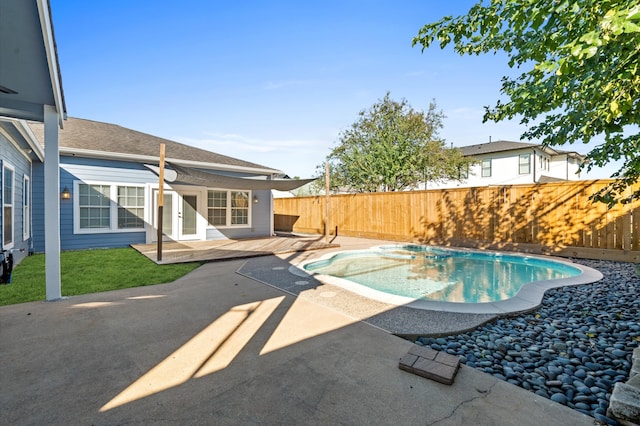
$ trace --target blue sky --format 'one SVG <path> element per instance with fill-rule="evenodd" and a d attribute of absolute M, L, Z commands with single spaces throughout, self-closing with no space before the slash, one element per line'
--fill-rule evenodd
<path fill-rule="evenodd" d="M 291 176 L 311 177 L 338 141 L 339 134 L 356 121 L 360 110 L 369 108 L 389 91 L 394 100 L 406 99 L 413 108 L 425 111 L 433 98 L 446 115 L 441 135 L 449 145 L 462 146 L 496 140 L 518 140 L 524 129 L 516 122 L 482 123 L 483 107 L 499 100 L 500 78 L 511 73 L 502 54 L 462 58 L 449 49 L 432 48 L 424 52 L 410 43 L 423 25 L 450 14 L 462 14 L 476 1 L 400 0 L 254 1 L 184 0 L 180 2 L 160 0 L 95 0 L 80 2 L 50 0 L 66 101 L 69 116 L 111 123 L 282 170 Z M 590 178 L 608 177 L 612 170 L 592 172 Z M 586 153 L 592 145 L 561 148 Z"/>

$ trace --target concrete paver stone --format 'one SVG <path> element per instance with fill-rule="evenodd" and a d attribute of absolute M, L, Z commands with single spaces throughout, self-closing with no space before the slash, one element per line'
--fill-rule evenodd
<path fill-rule="evenodd" d="M 417 375 L 445 384 L 449 385 L 453 384 L 455 377 L 460 366 L 460 360 L 456 357 L 443 352 L 436 351 L 430 348 L 413 345 L 407 354 L 400 359 L 399 368 Z"/>

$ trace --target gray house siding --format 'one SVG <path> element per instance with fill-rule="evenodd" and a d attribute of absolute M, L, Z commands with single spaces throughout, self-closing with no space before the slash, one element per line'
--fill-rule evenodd
<path fill-rule="evenodd" d="M 45 212 L 44 205 L 44 163 L 34 163 L 32 169 L 32 250 L 35 252 L 44 252 L 44 240 L 45 236 L 44 223 Z"/>
<path fill-rule="evenodd" d="M 0 190 L 4 186 L 4 175 L 1 171 L 6 165 L 13 169 L 13 219 L 13 245 L 5 246 L 4 224 L 7 218 L 3 217 L 4 212 L 4 208 L 0 208 L 0 247 L 4 250 L 8 249 L 13 251 L 15 263 L 18 263 L 28 254 L 30 239 L 28 235 L 25 239 L 25 222 L 23 200 L 24 202 L 24 184 L 25 176 L 29 178 L 31 187 L 33 187 L 33 180 L 31 174 L 31 161 L 14 145 L 2 135 L 0 135 Z M 0 206 L 4 207 L 3 190 L 0 191 Z M 31 220 L 28 216 L 26 219 L 29 225 Z M 32 200 L 30 199 L 31 210 L 33 210 L 32 204 Z"/>
<path fill-rule="evenodd" d="M 142 165 L 138 163 L 71 157 L 60 157 L 60 193 L 66 186 L 72 193 L 70 200 L 60 200 L 60 226 L 61 250 L 76 250 L 96 248 L 109 248 L 126 247 L 131 244 L 144 243 L 146 238 L 146 232 L 119 232 L 74 234 L 74 200 L 76 195 L 73 191 L 75 181 L 92 182 L 144 184 L 157 181 L 157 177 Z M 39 252 L 44 252 L 44 213 L 34 217 L 34 228 L 42 231 L 34 235 L 34 251 Z M 35 208 L 39 211 L 43 211 L 43 194 L 39 194 Z M 38 178 L 38 182 L 42 182 L 41 170 L 34 171 Z"/>

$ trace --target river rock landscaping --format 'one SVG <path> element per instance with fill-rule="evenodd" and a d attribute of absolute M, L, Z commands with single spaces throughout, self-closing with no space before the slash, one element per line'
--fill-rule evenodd
<path fill-rule="evenodd" d="M 607 417 L 607 410 L 614 384 L 628 380 L 633 351 L 640 344 L 640 276 L 637 264 L 575 259 L 573 261 L 601 271 L 605 278 L 596 283 L 555 289 L 547 292 L 540 307 L 529 313 L 500 318 L 470 332 L 444 337 L 419 337 L 415 343 L 455 355 L 465 364 L 593 417 L 601 423 L 618 425 L 615 419 Z"/>

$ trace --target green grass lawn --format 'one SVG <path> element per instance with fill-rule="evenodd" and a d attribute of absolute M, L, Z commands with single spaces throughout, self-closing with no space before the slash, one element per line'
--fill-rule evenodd
<path fill-rule="evenodd" d="M 61 279 L 63 296 L 72 296 L 142 286 L 171 282 L 202 265 L 202 262 L 165 265 L 158 265 L 132 248 L 119 248 L 61 252 Z M 44 301 L 46 296 L 45 273 L 45 254 L 37 254 L 26 258 L 13 269 L 12 283 L 8 285 L 0 285 L 0 306 L 35 301 Z"/>

